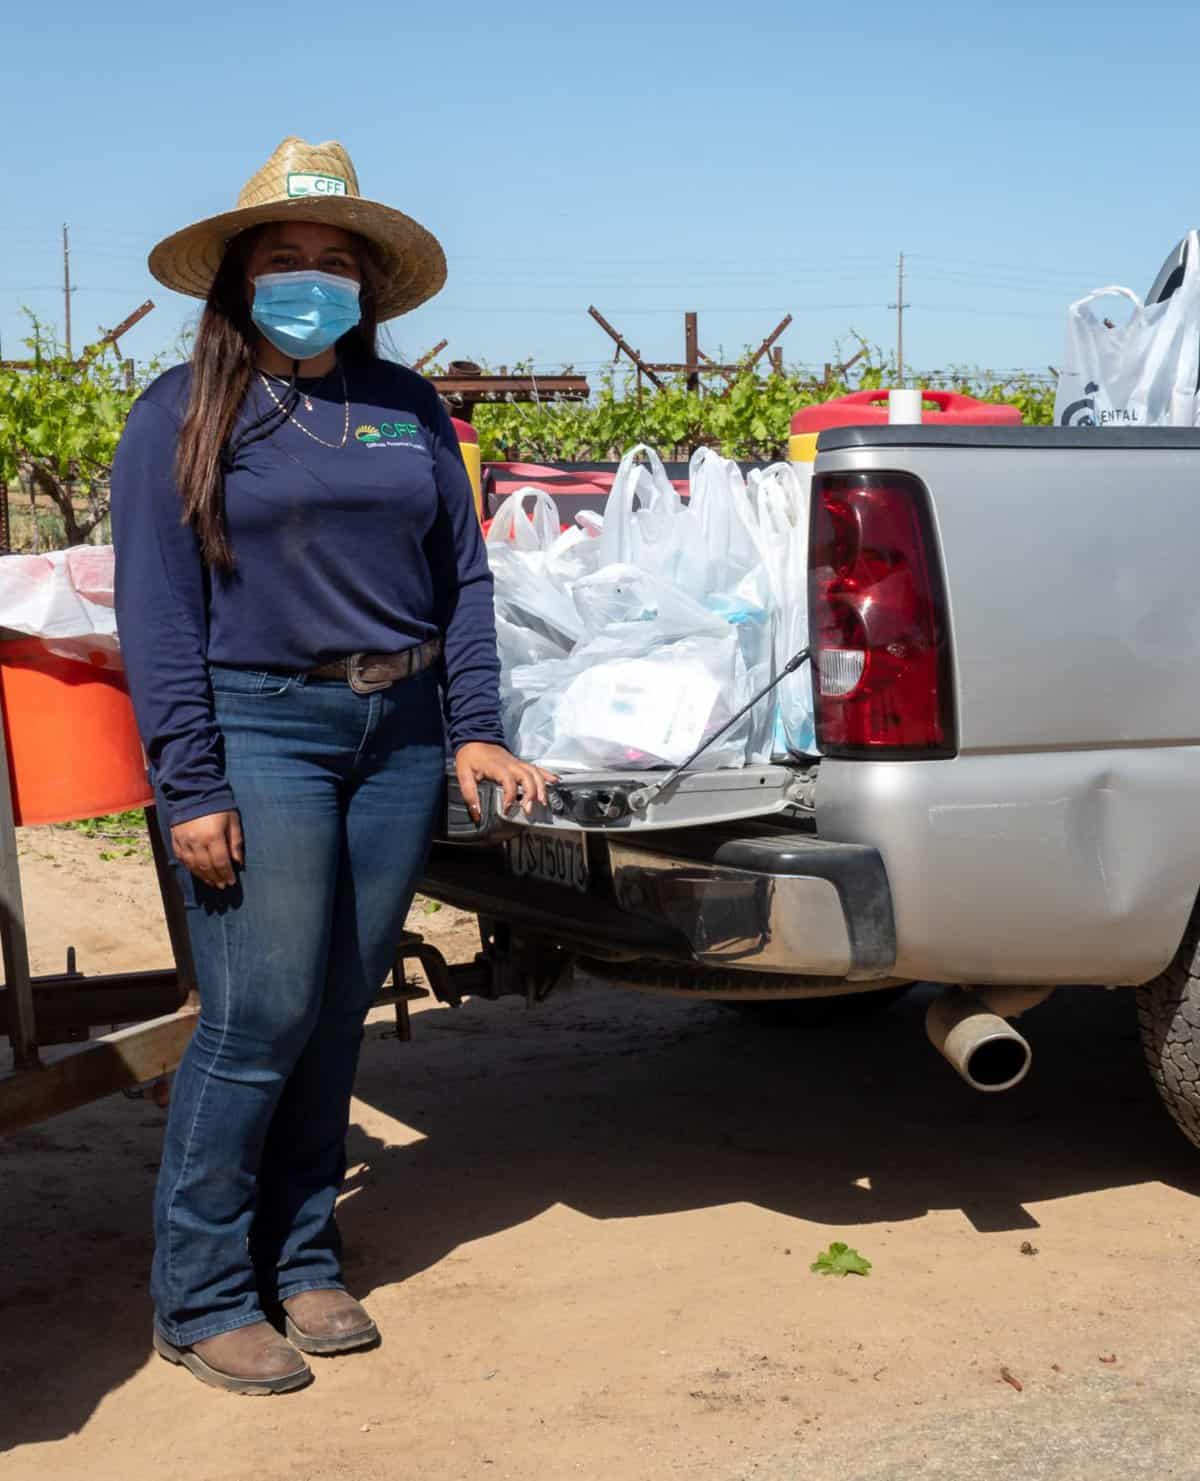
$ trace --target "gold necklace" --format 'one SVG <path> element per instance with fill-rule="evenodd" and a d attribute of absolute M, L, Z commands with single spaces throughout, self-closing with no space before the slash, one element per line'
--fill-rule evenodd
<path fill-rule="evenodd" d="M 291 412 L 287 411 L 274 392 L 265 374 L 260 369 L 259 377 L 267 393 L 275 404 L 302 433 L 323 446 L 336 450 L 344 449 L 347 443 L 350 423 L 350 404 L 344 367 L 341 371 L 345 413 L 343 432 L 339 443 L 330 442 L 316 434 L 302 424 Z M 312 401 L 304 395 L 306 410 L 312 411 Z"/>
<path fill-rule="evenodd" d="M 310 394 L 296 385 L 295 387 L 297 394 L 303 402 L 305 410 L 310 413 L 314 410 Z M 260 375 L 266 376 L 287 388 L 294 383 L 276 374 L 259 371 Z M 324 380 L 328 378 L 332 371 L 319 378 L 316 383 L 318 385 L 323 384 Z M 337 368 L 341 368 L 340 364 Z"/>

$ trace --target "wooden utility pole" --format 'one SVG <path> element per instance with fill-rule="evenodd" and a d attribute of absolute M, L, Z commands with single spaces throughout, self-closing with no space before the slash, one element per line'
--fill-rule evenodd
<path fill-rule="evenodd" d="M 905 310 L 909 305 L 904 302 L 904 255 L 901 251 L 899 255 L 898 268 L 898 287 L 896 303 L 888 307 L 895 309 L 897 316 L 897 381 L 902 387 L 904 380 L 903 315 Z"/>
<path fill-rule="evenodd" d="M 64 223 L 62 228 L 63 236 L 64 305 L 65 341 L 65 353 L 68 360 L 72 359 L 71 300 L 72 290 L 70 276 L 69 227 Z"/>

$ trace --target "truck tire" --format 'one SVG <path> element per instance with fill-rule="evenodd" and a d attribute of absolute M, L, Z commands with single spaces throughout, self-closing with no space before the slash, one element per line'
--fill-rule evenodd
<path fill-rule="evenodd" d="M 1160 976 L 1137 989 L 1137 1006 L 1141 1039 L 1148 1068 L 1162 1102 L 1181 1131 L 1195 1146 L 1200 1147 L 1200 910 L 1194 915 L 1173 962 Z"/>

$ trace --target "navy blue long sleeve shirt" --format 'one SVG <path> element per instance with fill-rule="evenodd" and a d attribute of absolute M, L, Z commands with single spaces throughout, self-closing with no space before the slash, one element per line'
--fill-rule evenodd
<path fill-rule="evenodd" d="M 171 825 L 237 806 L 223 769 L 208 674 L 209 663 L 300 672 L 353 652 L 393 653 L 441 636 L 444 643 L 444 696 L 450 744 L 456 748 L 472 740 L 503 744 L 492 582 L 471 491 L 452 426 L 433 388 L 418 375 L 389 361 L 346 367 L 350 406 L 349 436 L 338 449 L 346 418 L 341 372 L 298 384 L 309 400 L 265 438 L 241 445 L 225 478 L 226 514 L 236 568 L 229 576 L 205 568 L 194 532 L 184 522 L 174 472 L 179 433 L 187 403 L 191 367 L 175 367 L 155 381 L 133 406 L 112 473 L 112 517 L 116 562 L 116 610 L 123 656 L 142 739 Z M 256 374 L 239 418 L 240 429 L 273 406 Z M 282 401 L 284 383 L 271 381 L 271 388 Z"/>

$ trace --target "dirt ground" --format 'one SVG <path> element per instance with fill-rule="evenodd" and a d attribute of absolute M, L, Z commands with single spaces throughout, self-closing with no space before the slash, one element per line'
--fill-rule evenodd
<path fill-rule="evenodd" d="M 531 1013 L 515 1001 L 418 1010 L 411 1046 L 386 1037 L 386 1013 L 371 1024 L 360 1074 L 342 1216 L 349 1280 L 384 1329 L 379 1350 L 317 1362 L 317 1382 L 297 1395 L 257 1402 L 209 1391 L 149 1351 L 150 1203 L 164 1117 L 150 1102 L 116 1097 L 0 1143 L 0 1477 L 102 1481 L 330 1481 L 717 1478 L 1107 1477 L 1200 1475 L 1194 1434 L 1184 1460 L 1171 1452 L 1171 1420 L 1193 1410 L 1191 1284 L 1198 1274 L 1200 1161 L 1160 1112 L 1143 1072 L 1127 995 L 1066 991 L 1026 1020 L 1036 1057 L 1030 1082 L 1007 1096 L 980 1098 L 959 1083 L 923 1040 L 920 989 L 867 1024 L 813 1031 L 751 1025 L 716 1005 L 655 999 L 583 982 Z M 83 971 L 159 966 L 168 960 L 150 866 L 142 854 L 101 860 L 107 843 L 56 830 L 30 830 L 22 862 L 36 970 L 59 970 L 72 943 Z M 845 1239 L 874 1263 L 868 1278 L 816 1276 L 809 1263 L 834 1239 Z M 415 920 L 454 957 L 475 950 L 470 920 L 447 910 Z"/>

